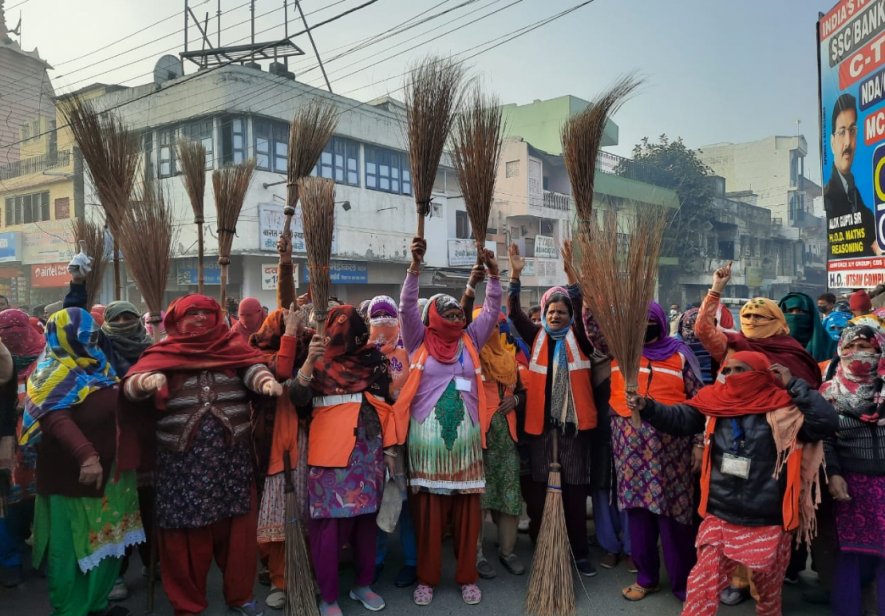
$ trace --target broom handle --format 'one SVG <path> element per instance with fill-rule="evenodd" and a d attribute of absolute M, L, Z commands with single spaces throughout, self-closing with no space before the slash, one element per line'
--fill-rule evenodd
<path fill-rule="evenodd" d="M 226 305 L 227 279 L 227 265 L 222 263 L 221 268 L 220 293 L 221 307 L 224 315 L 228 317 L 228 313 Z"/>
<path fill-rule="evenodd" d="M 288 449 L 283 452 L 284 472 L 284 488 L 286 493 L 294 492 L 294 485 L 292 481 L 291 474 L 292 467 L 291 466 L 290 452 Z"/>
<path fill-rule="evenodd" d="M 121 299 L 121 294 L 122 290 L 120 266 L 120 253 L 116 238 L 115 237 L 113 248 L 114 273 L 115 287 L 115 299 L 119 302 Z"/>
<path fill-rule="evenodd" d="M 418 220 L 416 236 L 424 240 L 425 216 L 418 212 Z"/>
<path fill-rule="evenodd" d="M 198 262 L 197 266 L 198 272 L 198 293 L 202 295 L 204 292 L 204 288 L 205 276 L 203 259 L 204 257 L 204 240 L 202 219 L 197 223 L 198 237 Z"/>
<path fill-rule="evenodd" d="M 631 411 L 631 419 L 634 429 L 639 430 L 641 427 L 641 419 L 639 410 L 635 409 Z M 634 394 L 638 394 L 638 386 L 627 383 L 625 390 L 627 395 Z"/>
<path fill-rule="evenodd" d="M 556 471 L 560 469 L 559 456 L 559 432 L 555 427 L 553 430 L 552 457 L 552 462 L 551 467 L 556 467 Z"/>

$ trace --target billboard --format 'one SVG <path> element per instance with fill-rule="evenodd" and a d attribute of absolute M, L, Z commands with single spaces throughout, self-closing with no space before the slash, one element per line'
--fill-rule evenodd
<path fill-rule="evenodd" d="M 827 221 L 828 245 L 828 286 L 832 288 L 855 288 L 875 286 L 882 279 L 881 255 L 885 254 L 885 0 L 842 0 L 818 21 L 820 137 L 824 205 Z"/>

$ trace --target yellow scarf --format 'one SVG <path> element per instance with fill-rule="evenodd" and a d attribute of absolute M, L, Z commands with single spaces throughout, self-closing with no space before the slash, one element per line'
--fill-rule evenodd
<path fill-rule="evenodd" d="M 755 298 L 746 303 L 741 309 L 740 315 L 741 331 L 747 339 L 761 339 L 779 335 L 789 334 L 790 330 L 783 313 L 775 301 L 765 298 Z M 748 316 L 753 314 L 768 317 L 773 320 L 762 322 L 749 320 Z"/>
<path fill-rule="evenodd" d="M 497 326 L 487 342 L 482 347 L 480 354 L 483 375 L 487 381 L 493 381 L 509 387 L 515 385 L 517 381 L 518 366 L 513 352 L 509 352 L 503 347 Z M 474 321 L 481 313 L 483 308 L 476 308 L 473 312 Z"/>

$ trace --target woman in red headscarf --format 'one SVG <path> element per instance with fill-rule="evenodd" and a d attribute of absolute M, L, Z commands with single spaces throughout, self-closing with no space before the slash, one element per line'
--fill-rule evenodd
<path fill-rule="evenodd" d="M 242 336 L 247 340 L 261 328 L 266 316 L 263 308 L 259 301 L 255 298 L 247 297 L 240 302 L 238 309 L 238 319 L 231 328 L 231 331 Z"/>
<path fill-rule="evenodd" d="M 46 339 L 31 326 L 29 315 L 19 310 L 9 309 L 0 313 L 0 345 L 8 350 L 12 364 L 7 381 L 0 380 L 0 542 L 12 547 L 11 552 L 0 564 L 0 585 L 11 587 L 21 582 L 21 547 L 30 533 L 30 524 L 33 517 L 33 500 L 36 494 L 35 477 L 36 454 L 32 448 L 19 448 L 16 442 L 16 434 L 21 427 L 27 381 L 46 345 Z"/>
<path fill-rule="evenodd" d="M 385 355 L 370 342 L 366 323 L 353 306 L 335 306 L 328 314 L 325 339 L 315 336 L 310 346 L 307 360 L 289 385 L 289 397 L 301 414 L 312 416 L 309 437 L 308 470 L 308 532 L 313 560 L 321 595 L 320 611 L 322 616 L 342 616 L 337 602 L 339 585 L 338 558 L 340 546 L 348 542 L 352 546 L 356 569 L 356 581 L 348 596 L 373 612 L 385 607 L 384 600 L 370 589 L 374 573 L 378 527 L 376 520 L 384 484 L 385 462 L 392 472 L 397 453 L 392 447 L 397 444 L 396 427 L 392 417 L 389 364 Z"/>
<path fill-rule="evenodd" d="M 743 351 L 729 356 L 716 383 L 703 388 L 691 400 L 670 406 L 635 395 L 627 398 L 630 409 L 640 409 L 642 418 L 663 433 L 686 437 L 704 431 L 704 454 L 702 466 L 700 515 L 704 518 L 697 538 L 698 560 L 689 578 L 683 616 L 714 616 L 718 611 L 721 592 L 740 563 L 751 570 L 760 598 L 755 611 L 760 616 L 780 616 L 783 577 L 789 563 L 792 532 L 797 530 L 799 542 L 808 541 L 815 530 L 815 505 L 819 500 L 818 472 L 823 461 L 823 439 L 834 434 L 839 422 L 832 405 L 805 381 L 794 377 L 784 366 L 773 365 L 763 353 Z"/>
<path fill-rule="evenodd" d="M 226 327 L 217 301 L 201 295 L 191 295 L 175 300 L 168 308 L 165 324 L 168 338 L 148 348 L 128 373 L 123 390 L 129 400 L 143 400 L 153 397 L 158 414 L 155 425 L 157 445 L 156 468 L 156 511 L 164 589 L 177 615 L 200 614 L 208 605 L 206 598 L 206 577 L 214 556 L 224 572 L 224 598 L 233 612 L 246 616 L 257 613 L 253 597 L 256 562 L 257 510 L 248 391 L 278 397 L 283 389 L 265 365 L 265 357 Z"/>

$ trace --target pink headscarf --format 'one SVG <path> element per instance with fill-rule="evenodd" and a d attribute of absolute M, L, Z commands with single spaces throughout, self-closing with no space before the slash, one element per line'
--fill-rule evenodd
<path fill-rule="evenodd" d="M 9 309 L 0 313 L 0 338 L 11 354 L 16 357 L 36 357 L 42 353 L 46 345 L 46 340 L 31 325 L 29 316 L 21 310 Z"/>
<path fill-rule="evenodd" d="M 100 327 L 104 322 L 104 314 L 106 306 L 99 304 L 95 304 L 90 311 L 90 314 Z"/>
<path fill-rule="evenodd" d="M 161 310 L 161 321 L 159 325 L 160 331 L 160 336 L 162 340 L 167 336 L 164 323 L 166 316 L 166 312 Z M 146 331 L 149 336 L 153 337 L 153 324 L 149 323 L 150 314 L 146 313 L 143 318 L 145 325 Z"/>
<path fill-rule="evenodd" d="M 238 309 L 238 320 L 230 330 L 242 336 L 247 340 L 260 329 L 266 316 L 262 306 L 256 298 L 246 297 L 240 303 Z"/>

